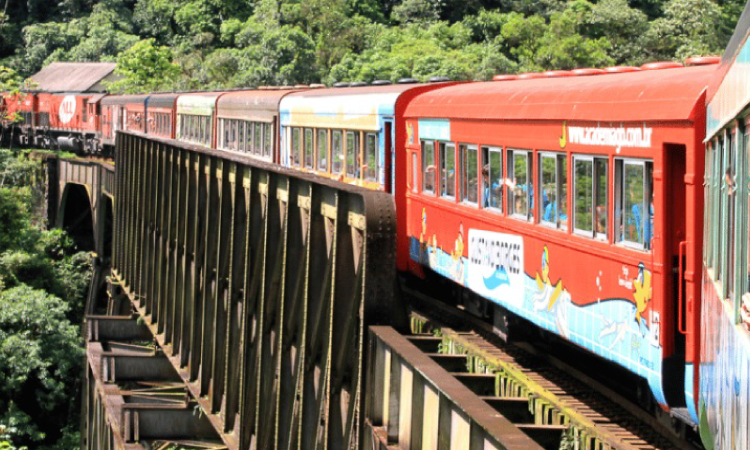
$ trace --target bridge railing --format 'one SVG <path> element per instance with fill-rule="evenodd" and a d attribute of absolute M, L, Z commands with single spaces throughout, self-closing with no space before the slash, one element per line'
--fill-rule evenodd
<path fill-rule="evenodd" d="M 362 437 L 367 325 L 385 324 L 406 326 L 406 315 L 393 293 L 395 274 L 395 211 L 392 196 L 270 166 L 248 157 L 120 132 L 116 146 L 115 213 L 111 313 L 127 314 L 132 308 L 148 326 L 175 369 L 230 449 L 264 448 L 299 449 L 358 448 Z"/>

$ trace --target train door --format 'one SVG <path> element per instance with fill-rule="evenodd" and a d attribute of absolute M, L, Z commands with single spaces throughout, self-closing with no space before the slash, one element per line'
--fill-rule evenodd
<path fill-rule="evenodd" d="M 688 328 L 685 307 L 686 286 L 684 276 L 685 270 L 688 266 L 687 251 L 688 246 L 686 229 L 688 221 L 696 219 L 687 216 L 688 206 L 687 202 L 688 192 L 693 186 L 685 183 L 686 165 L 686 145 L 666 144 L 664 151 L 664 214 L 664 224 L 661 233 L 664 239 L 664 303 L 661 308 L 662 345 L 664 358 L 662 379 L 665 398 L 673 413 L 685 416 L 681 411 L 685 411 L 686 402 L 685 381 L 687 367 L 692 367 L 693 353 L 686 348 L 686 337 L 694 332 L 692 323 Z"/>
<path fill-rule="evenodd" d="M 393 130 L 394 130 L 392 118 L 387 118 L 384 123 L 384 171 L 385 173 L 384 177 L 385 191 L 387 192 L 394 193 L 395 179 L 395 170 L 393 170 L 395 163 L 395 151 L 393 143 L 394 141 Z"/>

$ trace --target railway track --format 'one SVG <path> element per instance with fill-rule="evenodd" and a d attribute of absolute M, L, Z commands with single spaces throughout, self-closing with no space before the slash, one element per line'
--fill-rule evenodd
<path fill-rule="evenodd" d="M 681 438 L 645 411 L 605 386 L 559 360 L 541 353 L 526 343 L 507 345 L 497 335 L 491 326 L 466 312 L 447 305 L 406 287 L 404 291 L 411 306 L 411 330 L 414 335 L 410 340 L 418 346 L 488 403 L 523 430 L 531 425 L 564 428 L 557 441 L 549 432 L 543 439 L 533 436 L 545 449 L 586 450 L 693 450 L 700 448 Z"/>

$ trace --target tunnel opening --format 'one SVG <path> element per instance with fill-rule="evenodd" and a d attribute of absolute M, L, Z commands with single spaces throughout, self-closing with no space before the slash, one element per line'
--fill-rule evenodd
<path fill-rule="evenodd" d="M 83 185 L 71 184 L 66 187 L 67 191 L 63 199 L 63 206 L 62 229 L 66 231 L 73 240 L 80 251 L 95 251 L 95 244 L 93 218 L 92 208 L 88 193 Z"/>

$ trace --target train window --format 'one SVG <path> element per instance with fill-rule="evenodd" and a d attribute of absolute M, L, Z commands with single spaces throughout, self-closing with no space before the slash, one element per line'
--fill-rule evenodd
<path fill-rule="evenodd" d="M 603 158 L 596 158 L 584 156 L 574 156 L 574 229 L 578 232 L 605 240 L 607 236 L 607 223 L 608 161 Z"/>
<path fill-rule="evenodd" d="M 653 166 L 650 161 L 646 161 L 627 159 L 617 159 L 615 163 L 615 208 L 614 221 L 615 242 L 620 242 L 631 247 L 647 250 L 651 249 L 651 242 L 653 231 L 653 199 L 652 180 Z"/>
<path fill-rule="evenodd" d="M 360 170 L 359 166 L 360 154 L 360 136 L 359 132 L 351 131 L 347 131 L 346 136 L 346 146 L 347 150 L 346 157 L 346 175 L 353 178 L 360 178 Z"/>
<path fill-rule="evenodd" d="M 314 137 L 313 130 L 307 127 L 304 131 L 304 155 L 305 167 L 309 169 L 313 169 L 314 159 Z"/>
<path fill-rule="evenodd" d="M 567 164 L 566 155 L 553 153 L 542 153 L 539 158 L 540 182 L 540 191 L 542 200 L 540 214 L 541 217 L 540 222 L 548 226 L 563 229 L 567 229 Z"/>
<path fill-rule="evenodd" d="M 731 299 L 734 299 L 735 289 L 734 283 L 735 279 L 735 229 L 736 193 L 737 187 L 735 166 L 737 159 L 737 150 L 738 144 L 737 133 L 740 132 L 736 129 L 728 133 L 730 138 L 729 145 L 729 152 L 727 156 L 727 164 L 724 175 L 724 182 L 726 190 L 727 204 L 727 208 L 725 233 L 727 241 L 726 248 L 726 259 L 725 296 Z"/>
<path fill-rule="evenodd" d="M 422 190 L 424 193 L 435 194 L 435 153 L 434 142 L 430 141 L 422 141 L 422 163 L 423 181 Z"/>
<path fill-rule="evenodd" d="M 365 136 L 365 179 L 369 181 L 377 181 L 377 175 L 379 166 L 378 161 L 378 154 L 377 135 L 374 133 L 367 133 Z"/>
<path fill-rule="evenodd" d="M 328 131 L 325 129 L 319 129 L 317 133 L 317 170 L 323 172 L 328 172 Z"/>
<path fill-rule="evenodd" d="M 503 203 L 502 198 L 503 190 L 502 149 L 495 147 L 482 147 L 482 203 L 484 208 L 489 208 L 501 211 Z"/>
<path fill-rule="evenodd" d="M 262 155 L 263 131 L 262 123 L 258 122 L 253 122 L 254 134 L 254 153 L 257 155 Z"/>
<path fill-rule="evenodd" d="M 244 152 L 246 147 L 246 136 L 245 138 L 246 133 L 245 128 L 246 130 L 246 121 L 242 120 L 235 120 L 236 124 L 235 150 L 239 152 Z"/>
<path fill-rule="evenodd" d="M 343 134 L 341 130 L 333 130 L 332 133 L 332 170 L 334 174 L 341 174 L 343 170 L 343 162 L 344 158 L 343 149 Z"/>
<path fill-rule="evenodd" d="M 299 167 L 300 165 L 301 144 L 300 139 L 300 128 L 291 128 L 291 132 L 292 136 L 291 141 L 292 148 L 291 155 L 291 165 Z M 257 134 L 257 127 L 256 132 Z"/>
<path fill-rule="evenodd" d="M 439 147 L 440 181 L 439 179 L 440 191 L 440 197 L 455 198 L 455 144 L 440 142 Z"/>
<path fill-rule="evenodd" d="M 510 189 L 508 197 L 508 210 L 511 215 L 528 219 L 533 219 L 534 199 L 534 194 L 532 170 L 533 163 L 529 156 L 529 152 L 521 150 L 508 150 L 508 185 Z"/>
<path fill-rule="evenodd" d="M 478 172 L 478 151 L 476 146 L 472 145 L 461 144 L 459 145 L 461 172 L 461 200 L 467 203 L 476 205 L 478 202 L 479 179 Z"/>
<path fill-rule="evenodd" d="M 575 192 L 574 203 L 574 230 L 584 232 L 590 235 L 593 231 L 593 191 L 592 187 L 593 173 L 593 160 L 589 158 L 574 157 L 574 186 Z"/>
<path fill-rule="evenodd" d="M 607 240 L 608 200 L 609 177 L 608 166 L 608 160 L 603 158 L 594 158 L 594 171 L 595 179 L 594 196 L 596 207 L 595 209 L 596 213 L 596 238 Z"/>
<path fill-rule="evenodd" d="M 272 154 L 273 144 L 273 140 L 272 123 L 264 123 L 262 128 L 263 132 L 263 140 L 264 144 L 263 151 L 263 156 L 267 158 L 271 158 Z"/>

